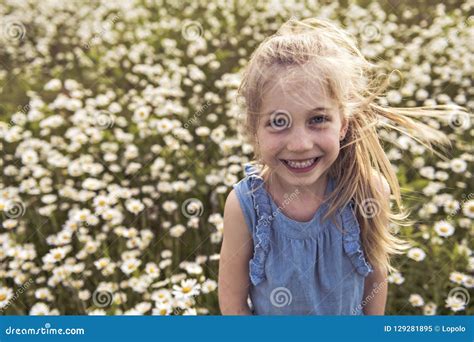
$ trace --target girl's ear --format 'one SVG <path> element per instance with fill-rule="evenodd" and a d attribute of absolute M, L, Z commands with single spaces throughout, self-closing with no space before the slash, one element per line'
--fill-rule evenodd
<path fill-rule="evenodd" d="M 340 130 L 340 141 L 344 140 L 348 129 L 349 120 L 345 117 L 343 117 L 343 123 Z"/>

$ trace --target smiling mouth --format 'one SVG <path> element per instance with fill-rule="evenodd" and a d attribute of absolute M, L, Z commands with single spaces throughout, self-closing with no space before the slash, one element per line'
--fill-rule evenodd
<path fill-rule="evenodd" d="M 306 169 L 310 168 L 315 165 L 319 161 L 320 157 L 316 157 L 316 158 L 301 160 L 288 160 L 280 159 L 281 161 L 292 169 Z"/>

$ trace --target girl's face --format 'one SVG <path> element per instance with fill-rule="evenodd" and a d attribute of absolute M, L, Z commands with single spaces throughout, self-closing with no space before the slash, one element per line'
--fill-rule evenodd
<path fill-rule="evenodd" d="M 314 189 L 321 189 L 326 183 L 326 174 L 338 156 L 340 148 L 340 140 L 346 135 L 347 125 L 341 122 L 341 114 L 335 101 L 331 99 L 318 82 L 307 78 L 302 78 L 304 69 L 296 72 L 296 78 L 292 77 L 293 82 L 278 82 L 268 90 L 263 97 L 261 115 L 257 131 L 258 148 L 264 163 L 272 170 L 274 175 L 282 186 L 305 186 Z"/>

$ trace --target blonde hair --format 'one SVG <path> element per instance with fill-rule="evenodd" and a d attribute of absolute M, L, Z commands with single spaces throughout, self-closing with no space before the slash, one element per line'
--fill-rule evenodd
<path fill-rule="evenodd" d="M 432 148 L 431 142 L 436 142 L 442 145 L 452 145 L 446 135 L 419 121 L 414 117 L 444 117 L 454 110 L 465 111 L 461 106 L 440 106 L 405 108 L 383 107 L 375 103 L 375 99 L 386 89 L 389 81 L 388 76 L 381 85 L 379 75 L 375 72 L 376 66 L 366 60 L 357 47 L 354 40 L 349 34 L 327 21 L 312 18 L 300 21 L 292 19 L 283 24 L 275 34 L 265 39 L 253 53 L 243 73 L 243 78 L 238 90 L 239 95 L 244 99 L 247 113 L 243 131 L 258 157 L 258 151 L 256 136 L 263 96 L 270 83 L 274 82 L 276 72 L 312 63 L 318 72 L 316 80 L 320 82 L 339 106 L 342 120 L 348 120 L 348 129 L 338 157 L 329 170 L 329 175 L 335 179 L 337 185 L 327 200 L 330 208 L 323 219 L 332 216 L 337 209 L 345 206 L 352 199 L 356 202 L 355 211 L 361 230 L 362 243 L 367 257 L 372 266 L 383 271 L 392 272 L 397 270 L 391 263 L 391 254 L 402 254 L 410 246 L 406 241 L 396 236 L 391 224 L 406 226 L 414 223 L 406 218 L 411 214 L 402 205 L 400 189 L 396 175 L 380 143 L 380 139 L 376 130 L 376 125 L 381 125 L 398 131 L 409 136 L 442 158 L 447 159 Z M 378 174 L 385 178 L 395 198 L 398 211 L 391 207 L 387 195 L 377 190 L 385 179 L 379 178 L 377 184 L 374 176 Z M 271 173 L 267 165 L 263 165 L 263 174 Z M 372 211 L 372 206 L 376 207 L 376 213 L 367 214 L 366 210 Z"/>

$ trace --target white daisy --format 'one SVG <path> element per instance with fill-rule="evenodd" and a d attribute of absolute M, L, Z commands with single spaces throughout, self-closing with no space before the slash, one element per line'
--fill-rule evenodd
<path fill-rule="evenodd" d="M 2 222 L 3 227 L 6 229 L 10 230 L 14 228 L 18 225 L 18 221 L 13 219 L 7 219 Z"/>
<path fill-rule="evenodd" d="M 49 289 L 47 288 L 40 288 L 35 291 L 35 297 L 40 300 L 45 300 L 49 301 L 53 300 L 53 297 Z"/>
<path fill-rule="evenodd" d="M 447 213 L 453 215 L 457 213 L 460 208 L 460 205 L 458 201 L 454 200 L 448 200 L 444 205 L 444 209 L 445 213 Z"/>
<path fill-rule="evenodd" d="M 152 315 L 170 315 L 172 311 L 172 308 L 170 303 L 157 303 L 155 308 L 153 308 L 152 313 Z"/>
<path fill-rule="evenodd" d="M 202 284 L 202 292 L 205 293 L 209 293 L 213 291 L 217 288 L 217 284 L 216 281 L 209 279 Z"/>
<path fill-rule="evenodd" d="M 434 168 L 430 166 L 425 166 L 427 167 L 422 167 L 419 172 L 421 176 L 422 176 L 429 179 L 434 179 L 435 172 Z"/>
<path fill-rule="evenodd" d="M 101 213 L 104 209 L 108 208 L 111 203 L 108 197 L 103 195 L 98 195 L 100 196 L 95 197 L 93 201 L 93 204 L 97 211 L 98 208 Z"/>
<path fill-rule="evenodd" d="M 408 251 L 407 256 L 412 259 L 419 262 L 420 261 L 424 260 L 424 258 L 426 257 L 426 253 L 421 249 L 419 248 L 413 248 Z"/>
<path fill-rule="evenodd" d="M 151 109 L 147 106 L 139 106 L 134 112 L 133 117 L 133 121 L 136 122 L 140 122 L 145 120 L 148 118 L 151 111 Z"/>
<path fill-rule="evenodd" d="M 182 236 L 185 232 L 186 231 L 186 227 L 184 225 L 180 224 L 178 224 L 171 228 L 170 229 L 170 236 L 174 237 L 178 237 Z"/>
<path fill-rule="evenodd" d="M 453 235 L 453 234 L 455 230 L 453 226 L 451 224 L 446 221 L 442 220 L 442 221 L 437 222 L 434 227 L 435 232 L 440 236 L 443 237 L 447 237 Z"/>
<path fill-rule="evenodd" d="M 201 126 L 201 127 L 196 128 L 195 133 L 199 136 L 208 136 L 210 134 L 210 130 L 209 128 L 205 126 Z"/>
<path fill-rule="evenodd" d="M 55 263 L 61 261 L 65 257 L 69 250 L 68 248 L 64 247 L 59 247 L 57 248 L 52 249 L 43 257 L 43 261 L 46 263 Z"/>
<path fill-rule="evenodd" d="M 190 263 L 185 266 L 185 270 L 190 274 L 195 274 L 193 275 L 200 274 L 204 271 L 203 270 L 202 267 L 199 265 L 195 263 Z"/>
<path fill-rule="evenodd" d="M 50 314 L 50 310 L 48 305 L 44 303 L 40 302 L 35 304 L 34 304 L 30 310 L 29 315 L 48 315 Z"/>
<path fill-rule="evenodd" d="M 83 301 L 89 300 L 91 296 L 91 294 L 89 290 L 81 290 L 83 291 L 79 291 L 78 296 L 79 299 Z"/>
<path fill-rule="evenodd" d="M 470 276 L 467 276 L 463 281 L 462 285 L 463 285 L 468 288 L 473 288 L 474 286 L 474 277 Z"/>
<path fill-rule="evenodd" d="M 44 86 L 44 90 L 49 91 L 57 91 L 61 89 L 62 85 L 60 80 L 58 79 L 51 79 L 51 80 L 47 82 Z"/>
<path fill-rule="evenodd" d="M 405 280 L 405 279 L 402 275 L 402 274 L 398 272 L 394 272 L 388 276 L 388 279 L 389 283 L 394 283 L 398 285 L 402 284 Z"/>
<path fill-rule="evenodd" d="M 158 303 L 162 303 L 170 301 L 172 299 L 172 295 L 170 291 L 171 290 L 166 289 L 162 288 L 164 289 L 160 289 L 152 292 L 151 299 Z"/>
<path fill-rule="evenodd" d="M 445 307 L 449 308 L 453 311 L 455 312 L 464 310 L 465 308 L 466 302 L 461 298 L 457 296 L 451 296 L 446 299 L 446 303 Z"/>
<path fill-rule="evenodd" d="M 422 297 L 418 294 L 411 294 L 409 298 L 409 302 L 410 302 L 412 306 L 417 307 L 423 306 L 424 305 L 424 301 Z"/>
<path fill-rule="evenodd" d="M 164 258 L 171 258 L 172 256 L 172 251 L 168 249 L 166 249 L 161 252 L 161 257 Z"/>
<path fill-rule="evenodd" d="M 88 312 L 88 315 L 95 316 L 105 316 L 106 314 L 105 310 L 101 309 L 95 309 L 93 310 Z"/>
<path fill-rule="evenodd" d="M 159 281 L 153 284 L 152 287 L 153 288 L 158 288 L 163 287 L 169 284 L 170 282 L 170 281 L 168 278 L 162 281 Z"/>
<path fill-rule="evenodd" d="M 474 200 L 469 200 L 463 204 L 463 214 L 468 217 L 470 218 L 474 218 Z"/>
<path fill-rule="evenodd" d="M 165 211 L 169 213 L 171 213 L 177 209 L 178 208 L 178 204 L 174 201 L 165 201 L 162 206 Z"/>
<path fill-rule="evenodd" d="M 452 160 L 450 164 L 452 170 L 457 173 L 461 173 L 465 171 L 467 167 L 467 163 L 462 159 L 456 158 Z"/>
<path fill-rule="evenodd" d="M 196 309 L 194 308 L 187 308 L 183 313 L 182 315 L 186 316 L 187 315 L 197 315 Z"/>
<path fill-rule="evenodd" d="M 145 207 L 143 203 L 140 201 L 136 199 L 129 199 L 128 201 L 127 199 L 126 206 L 127 210 L 136 215 L 142 211 Z"/>
<path fill-rule="evenodd" d="M 95 261 L 94 264 L 98 270 L 101 270 L 106 267 L 110 264 L 110 259 L 105 257 Z"/>
<path fill-rule="evenodd" d="M 128 275 L 132 273 L 140 266 L 141 262 L 141 261 L 137 259 L 131 258 L 132 259 L 128 259 L 123 262 L 121 267 L 120 267 L 123 272 Z"/>
<path fill-rule="evenodd" d="M 13 295 L 13 291 L 9 288 L 5 287 L 1 287 L 0 290 L 0 308 L 3 308 L 8 305 L 9 300 L 10 300 Z"/>
<path fill-rule="evenodd" d="M 131 309 L 124 312 L 124 315 L 133 316 L 137 316 L 144 315 L 141 312 L 134 308 Z"/>
<path fill-rule="evenodd" d="M 197 279 L 187 279 L 181 281 L 180 286 L 176 285 L 173 285 L 173 295 L 177 297 L 177 298 L 181 298 L 185 297 L 186 298 L 194 296 L 198 294 L 199 294 L 200 286 L 201 285 L 197 284 Z"/>
<path fill-rule="evenodd" d="M 150 310 L 152 306 L 152 304 L 148 302 L 139 302 L 135 307 L 136 310 L 143 314 L 144 314 Z"/>
<path fill-rule="evenodd" d="M 470 228 L 471 226 L 471 224 L 472 220 L 467 218 L 462 218 L 458 220 L 458 223 L 460 227 L 465 228 Z"/>
<path fill-rule="evenodd" d="M 451 273 L 449 278 L 451 282 L 457 283 L 458 284 L 462 284 L 465 280 L 467 276 L 468 275 L 456 271 Z"/>
<path fill-rule="evenodd" d="M 37 163 L 39 158 L 37 153 L 35 150 L 29 149 L 25 151 L 24 151 L 21 156 L 22 162 L 23 164 L 28 165 L 32 165 Z"/>
<path fill-rule="evenodd" d="M 470 257 L 468 259 L 468 270 L 470 271 L 474 271 L 474 256 Z"/>
<path fill-rule="evenodd" d="M 426 315 L 435 315 L 436 313 L 437 305 L 433 302 L 428 302 L 423 308 L 423 314 Z"/>
<path fill-rule="evenodd" d="M 154 263 L 152 262 L 150 262 L 146 264 L 145 271 L 148 275 L 154 279 L 157 278 L 160 274 L 160 270 L 158 266 Z"/>

